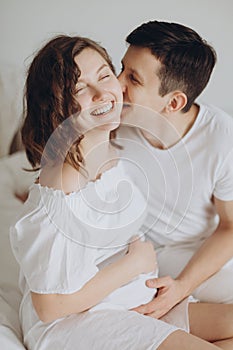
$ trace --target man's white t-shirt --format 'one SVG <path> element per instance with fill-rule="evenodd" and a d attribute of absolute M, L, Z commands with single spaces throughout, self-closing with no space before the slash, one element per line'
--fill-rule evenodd
<path fill-rule="evenodd" d="M 224 201 L 233 201 L 233 118 L 214 106 L 200 105 L 199 113 L 193 125 L 186 135 L 173 146 L 165 150 L 158 149 L 150 145 L 143 136 L 141 130 L 135 127 L 122 126 L 117 133 L 118 144 L 123 145 L 122 156 L 127 162 L 127 170 L 136 184 L 140 188 L 148 202 L 149 212 L 144 225 L 144 231 L 154 242 L 157 247 L 199 242 L 211 234 L 216 229 L 218 222 L 218 217 L 213 202 L 214 197 Z"/>

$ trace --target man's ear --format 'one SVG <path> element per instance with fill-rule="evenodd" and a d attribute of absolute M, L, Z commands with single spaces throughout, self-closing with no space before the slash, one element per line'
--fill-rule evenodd
<path fill-rule="evenodd" d="M 174 92 L 173 92 L 166 107 L 166 112 L 170 113 L 171 112 L 176 112 L 180 111 L 186 106 L 187 102 L 187 98 L 186 94 L 180 91 L 176 91 Z"/>

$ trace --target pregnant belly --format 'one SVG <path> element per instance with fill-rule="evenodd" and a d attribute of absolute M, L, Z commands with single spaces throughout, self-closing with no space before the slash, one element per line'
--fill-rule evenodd
<path fill-rule="evenodd" d="M 157 277 L 157 273 L 152 273 L 148 274 L 141 274 L 135 279 L 121 287 L 116 290 L 110 294 L 98 304 L 88 311 L 93 311 L 107 309 L 116 309 L 123 310 L 130 309 L 149 302 L 152 300 L 157 290 L 153 288 L 148 288 L 145 284 L 146 280 Z"/>

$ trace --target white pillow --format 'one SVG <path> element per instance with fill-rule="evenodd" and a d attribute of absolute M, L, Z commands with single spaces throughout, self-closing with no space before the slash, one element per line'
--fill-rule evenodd
<path fill-rule="evenodd" d="M 22 169 L 23 167 L 30 168 L 29 163 L 26 158 L 25 152 L 18 152 L 12 155 L 4 157 L 0 159 L 0 190 L 1 194 L 0 209 L 0 220 L 1 224 L 0 237 L 0 247 L 1 251 L 0 258 L 0 287 L 8 285 L 16 289 L 18 288 L 18 266 L 11 250 L 9 238 L 9 228 L 22 206 L 22 202 L 15 197 L 15 193 L 21 194 L 27 191 L 29 187 L 33 182 L 36 176 L 36 173 L 27 172 Z"/>
<path fill-rule="evenodd" d="M 18 314 L 20 301 L 22 296 L 18 286 L 18 278 L 19 268 L 11 249 L 9 237 L 9 228 L 21 208 L 23 204 L 14 196 L 15 192 L 21 194 L 28 190 L 29 187 L 33 182 L 37 174 L 29 172 L 25 172 L 22 168 L 30 168 L 24 152 L 19 152 L 9 156 L 7 156 L 0 159 L 0 191 L 1 195 L 0 208 L 0 221 L 1 225 L 0 234 L 0 339 L 1 349 L 24 349 L 22 342 L 22 337 Z"/>

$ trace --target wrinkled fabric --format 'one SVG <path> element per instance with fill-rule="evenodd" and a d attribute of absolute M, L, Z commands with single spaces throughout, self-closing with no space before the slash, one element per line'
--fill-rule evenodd
<path fill-rule="evenodd" d="M 67 294 L 77 291 L 102 268 L 126 253 L 129 240 L 135 233 L 142 237 L 144 232 L 140 230 L 146 214 L 146 202 L 140 191 L 125 174 L 123 164 L 119 161 L 117 166 L 103 173 L 100 179 L 95 182 L 89 182 L 82 190 L 66 195 L 60 190 L 54 190 L 37 184 L 31 185 L 29 197 L 10 234 L 12 247 L 16 258 L 20 265 L 20 287 L 24 295 L 20 306 L 20 317 L 24 338 L 24 342 L 28 349 L 70 349 L 79 344 L 79 349 L 120 349 L 151 349 L 156 347 L 172 332 L 178 328 L 163 322 L 127 310 L 150 301 L 154 297 L 156 290 L 145 287 L 145 282 L 148 278 L 157 276 L 158 273 L 142 274 L 129 283 L 116 290 L 89 311 L 78 315 L 74 315 L 45 324 L 39 320 L 31 301 L 30 291 L 48 294 L 52 293 Z"/>

